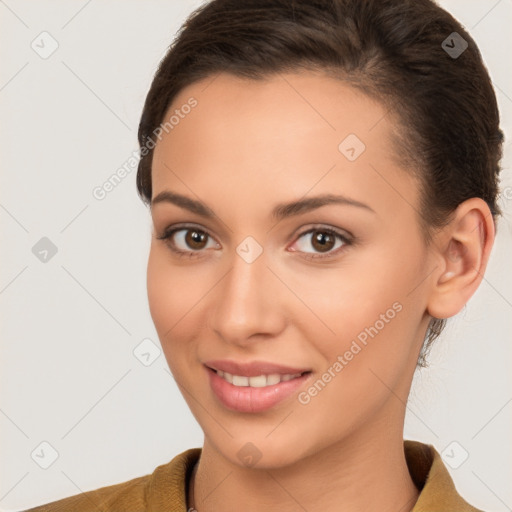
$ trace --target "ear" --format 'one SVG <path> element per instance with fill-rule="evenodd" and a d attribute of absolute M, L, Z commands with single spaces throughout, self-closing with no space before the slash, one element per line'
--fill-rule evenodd
<path fill-rule="evenodd" d="M 457 314 L 464 306 L 474 293 L 482 281 L 495 237 L 495 227 L 491 212 L 486 202 L 479 198 L 471 198 L 460 204 L 454 213 L 451 221 L 435 237 L 432 245 L 438 265 L 433 277 L 433 286 L 427 305 L 427 310 L 430 315 L 436 318 L 448 318 Z"/>

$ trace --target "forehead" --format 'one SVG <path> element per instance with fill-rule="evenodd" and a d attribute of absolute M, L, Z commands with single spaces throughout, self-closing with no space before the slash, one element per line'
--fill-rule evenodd
<path fill-rule="evenodd" d="M 238 135 L 237 139 L 250 141 L 251 147 L 257 148 L 259 144 L 264 144 L 266 149 L 291 144 L 297 149 L 296 141 L 307 142 L 310 137 L 311 146 L 318 146 L 319 138 L 337 150 L 338 140 L 348 133 L 358 134 L 362 138 L 370 139 L 372 131 L 380 124 L 373 137 L 378 139 L 391 128 L 388 122 L 380 123 L 387 114 L 383 106 L 349 85 L 319 72 L 306 71 L 271 75 L 259 80 L 242 79 L 224 72 L 192 84 L 184 89 L 176 96 L 165 117 L 167 119 L 174 113 L 180 113 L 193 98 L 198 104 L 180 120 L 180 125 L 173 128 L 173 135 L 191 136 L 190 124 L 194 125 L 195 137 L 204 144 L 210 142 L 218 144 L 227 142 L 227 136 Z M 192 120 L 184 123 L 188 116 Z"/>
<path fill-rule="evenodd" d="M 174 116 L 172 129 L 165 131 L 156 146 L 153 159 L 153 196 L 165 189 L 215 198 L 221 202 L 229 194 L 238 196 L 241 202 L 252 199 L 259 194 L 262 202 L 274 203 L 298 198 L 310 191 L 352 193 L 358 198 L 390 193 L 396 195 L 401 187 L 406 195 L 414 194 L 409 174 L 398 168 L 391 138 L 395 124 L 385 107 L 345 83 L 325 75 L 309 72 L 277 74 L 259 81 L 244 79 L 222 73 L 188 86 L 175 98 L 163 122 Z"/>

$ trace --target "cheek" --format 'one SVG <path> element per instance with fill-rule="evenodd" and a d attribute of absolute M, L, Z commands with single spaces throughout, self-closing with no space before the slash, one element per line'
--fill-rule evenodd
<path fill-rule="evenodd" d="M 172 370 L 177 357 L 169 357 L 174 350 L 172 341 L 176 339 L 176 335 L 187 312 L 185 307 L 194 303 L 193 298 L 195 287 L 190 286 L 187 274 L 169 262 L 168 256 L 162 248 L 152 245 L 148 259 L 147 274 L 147 290 L 150 313 L 166 357 Z"/>
<path fill-rule="evenodd" d="M 332 275 L 328 289 L 327 276 L 314 284 L 315 293 L 309 296 L 316 307 L 315 312 L 334 333 L 327 331 L 316 321 L 316 332 L 320 328 L 329 334 L 321 337 L 315 336 L 311 326 L 307 335 L 324 360 L 318 369 L 317 379 L 299 398 L 304 426 L 316 432 L 316 423 L 321 424 L 325 437 L 332 441 L 343 431 L 347 432 L 360 427 L 372 417 L 392 395 L 401 396 L 406 400 L 406 385 L 415 362 L 418 347 L 415 338 L 422 311 L 421 306 L 410 293 L 420 274 L 416 264 L 407 266 L 396 258 L 380 262 L 360 261 L 351 272 L 341 272 L 338 280 Z M 400 400 L 396 400 L 395 406 L 401 406 Z M 367 269 L 364 273 L 358 264 Z"/>
<path fill-rule="evenodd" d="M 353 339 L 369 337 L 368 330 L 375 334 L 375 326 L 380 340 L 389 338 L 389 343 L 399 343 L 410 335 L 410 329 L 397 337 L 394 326 L 410 324 L 411 328 L 418 323 L 421 313 L 422 304 L 416 293 L 411 293 L 421 281 L 423 268 L 420 246 L 410 242 L 406 252 L 396 250 L 397 244 L 359 251 L 349 258 L 337 269 L 316 270 L 305 277 L 303 273 L 287 271 L 286 279 L 293 290 L 299 290 L 299 294 L 314 316 L 307 314 L 308 323 L 303 323 L 303 328 L 310 332 L 307 338 L 314 341 L 316 346 L 324 355 L 332 359 L 333 354 L 346 350 Z M 318 333 L 314 336 L 313 329 Z"/>
<path fill-rule="evenodd" d="M 166 358 L 173 374 L 179 374 L 181 366 L 190 365 L 196 352 L 196 345 L 200 339 L 205 319 L 204 315 L 199 314 L 201 302 L 214 285 L 215 281 L 207 267 L 201 269 L 187 265 L 182 265 L 171 260 L 167 249 L 152 241 L 147 267 L 147 290 L 150 313 L 161 343 Z"/>
<path fill-rule="evenodd" d="M 147 285 L 148 301 L 151 315 L 157 331 L 160 336 L 161 341 L 164 342 L 162 335 L 173 326 L 173 314 L 176 310 L 176 305 L 177 299 L 175 291 L 177 285 L 176 280 L 179 276 L 170 272 L 169 265 L 166 265 L 164 260 L 159 251 L 152 246 L 149 254 L 147 270 Z"/>
<path fill-rule="evenodd" d="M 193 273 L 186 267 L 172 262 L 167 249 L 156 242 L 152 242 L 147 265 L 147 289 L 150 312 L 158 332 L 164 334 L 170 330 L 174 331 L 174 326 L 185 316 L 204 293 L 207 286 L 204 279 L 197 272 Z"/>

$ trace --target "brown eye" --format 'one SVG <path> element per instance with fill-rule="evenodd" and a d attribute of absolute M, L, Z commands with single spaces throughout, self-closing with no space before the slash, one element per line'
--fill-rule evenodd
<path fill-rule="evenodd" d="M 187 234 L 184 239 L 187 246 L 193 249 L 198 250 L 203 249 L 206 241 L 207 241 L 208 235 L 202 231 L 196 230 L 191 230 L 186 230 Z"/>
<path fill-rule="evenodd" d="M 324 231 L 314 231 L 311 241 L 314 248 L 320 252 L 327 252 L 333 248 L 335 244 L 335 237 L 329 233 Z"/>
<path fill-rule="evenodd" d="M 180 227 L 182 228 L 167 229 L 162 236 L 156 237 L 161 240 L 165 240 L 170 249 L 174 252 L 180 255 L 196 256 L 206 251 L 203 249 L 219 247 L 218 246 L 213 239 L 206 231 L 193 227 Z M 211 241 L 210 245 L 207 244 Z"/>
<path fill-rule="evenodd" d="M 299 235 L 297 242 L 294 245 L 293 251 L 297 251 L 305 253 L 305 257 L 310 259 L 325 258 L 337 255 L 337 254 L 348 246 L 352 244 L 352 239 L 348 236 L 329 228 L 315 227 Z M 314 250 L 307 250 L 311 248 Z"/>

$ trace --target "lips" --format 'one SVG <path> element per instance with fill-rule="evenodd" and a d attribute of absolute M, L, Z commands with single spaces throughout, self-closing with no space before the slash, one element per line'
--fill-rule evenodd
<path fill-rule="evenodd" d="M 230 373 L 219 370 L 213 370 L 222 378 L 227 382 L 238 387 L 250 387 L 257 388 L 266 387 L 277 384 L 281 382 L 285 382 L 292 380 L 301 376 L 301 374 L 270 374 L 266 375 L 264 374 L 257 376 L 250 377 L 230 374 Z"/>
<path fill-rule="evenodd" d="M 263 375 L 269 375 L 273 374 L 284 375 L 293 375 L 306 373 L 312 370 L 308 368 L 291 367 L 264 361 L 256 361 L 245 363 L 226 360 L 213 360 L 211 361 L 207 361 L 203 364 L 211 369 L 218 371 L 226 372 L 233 375 L 248 377 L 255 377 Z"/>
<path fill-rule="evenodd" d="M 207 361 L 205 365 L 209 378 L 212 391 L 223 406 L 234 411 L 255 413 L 264 411 L 273 407 L 288 398 L 300 389 L 311 377 L 311 371 L 305 368 L 292 367 L 266 362 L 237 363 L 233 361 Z"/>

